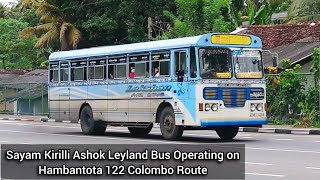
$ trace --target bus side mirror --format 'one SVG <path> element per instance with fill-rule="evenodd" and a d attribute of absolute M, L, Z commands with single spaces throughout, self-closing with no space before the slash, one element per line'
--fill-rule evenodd
<path fill-rule="evenodd" d="M 177 78 L 178 82 L 183 82 L 184 78 L 184 70 L 179 70 L 177 76 L 179 77 Z"/>
<path fill-rule="evenodd" d="M 272 58 L 273 63 L 273 67 L 277 67 L 278 65 L 278 58 L 276 56 Z"/>

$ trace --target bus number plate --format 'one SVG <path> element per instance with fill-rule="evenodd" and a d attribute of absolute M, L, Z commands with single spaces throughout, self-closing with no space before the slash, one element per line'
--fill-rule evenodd
<path fill-rule="evenodd" d="M 250 113 L 250 117 L 264 117 L 264 113 Z"/>

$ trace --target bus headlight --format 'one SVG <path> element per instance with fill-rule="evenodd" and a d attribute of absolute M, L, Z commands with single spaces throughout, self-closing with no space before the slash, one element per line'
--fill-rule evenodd
<path fill-rule="evenodd" d="M 217 111 L 218 109 L 218 104 L 213 104 L 211 107 L 212 111 Z"/>
<path fill-rule="evenodd" d="M 263 109 L 263 105 L 262 104 L 258 104 L 256 108 L 257 108 L 258 111 L 262 111 Z"/>
<path fill-rule="evenodd" d="M 255 104 L 251 104 L 250 109 L 251 111 L 255 111 L 256 109 L 256 108 Z"/>
<path fill-rule="evenodd" d="M 210 111 L 210 104 L 205 104 L 205 111 Z"/>

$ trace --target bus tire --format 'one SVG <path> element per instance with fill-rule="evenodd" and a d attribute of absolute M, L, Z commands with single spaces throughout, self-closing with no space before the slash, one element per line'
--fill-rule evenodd
<path fill-rule="evenodd" d="M 80 116 L 80 120 L 82 132 L 86 135 L 101 135 L 105 133 L 106 129 L 106 123 L 101 121 L 96 121 L 93 119 L 93 115 L 91 107 L 87 106 L 85 106 L 82 110 Z"/>
<path fill-rule="evenodd" d="M 147 127 L 128 127 L 129 132 L 133 135 L 136 136 L 146 135 L 150 133 L 153 127 L 153 123 L 152 123 Z"/>
<path fill-rule="evenodd" d="M 181 137 L 183 133 L 183 128 L 184 127 L 175 125 L 175 116 L 172 107 L 165 107 L 162 111 L 160 115 L 160 127 L 161 133 L 164 139 L 169 140 L 175 140 Z"/>
<path fill-rule="evenodd" d="M 237 134 L 239 130 L 239 127 L 237 126 L 226 126 L 224 127 L 220 127 L 215 129 L 219 137 L 223 140 L 230 140 L 234 138 Z"/>

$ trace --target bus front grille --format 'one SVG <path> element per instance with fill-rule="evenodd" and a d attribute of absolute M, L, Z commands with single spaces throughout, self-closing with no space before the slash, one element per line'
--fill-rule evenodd
<path fill-rule="evenodd" d="M 244 107 L 246 100 L 246 90 L 242 88 L 223 88 L 222 91 L 222 99 L 224 102 L 225 107 Z"/>
<path fill-rule="evenodd" d="M 250 93 L 249 89 L 245 88 L 241 88 L 223 87 L 207 87 L 203 89 L 203 98 L 206 100 L 222 100 L 224 103 L 225 107 L 231 108 L 234 107 L 244 107 L 248 96 L 248 93 Z"/>

